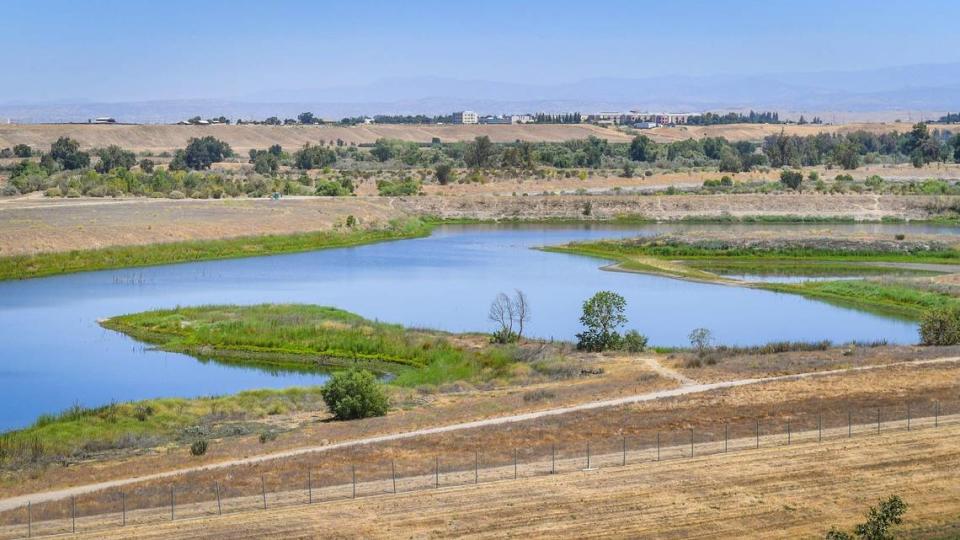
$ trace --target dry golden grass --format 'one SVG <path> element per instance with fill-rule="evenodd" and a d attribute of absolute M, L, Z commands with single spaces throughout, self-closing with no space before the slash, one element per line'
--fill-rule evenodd
<path fill-rule="evenodd" d="M 956 533 L 960 514 L 960 447 L 955 444 L 960 426 L 943 426 L 909 432 L 901 431 L 836 440 L 766 448 L 687 459 L 645 463 L 503 481 L 265 510 L 252 510 L 231 515 L 81 532 L 81 538 L 347 538 L 548 537 L 561 538 L 640 537 L 780 538 L 821 537 L 833 525 L 850 529 L 879 498 L 898 493 L 910 506 L 899 532 L 912 537 L 933 537 Z"/>

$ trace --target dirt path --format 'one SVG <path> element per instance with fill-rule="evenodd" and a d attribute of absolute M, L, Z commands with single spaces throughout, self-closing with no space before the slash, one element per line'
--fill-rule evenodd
<path fill-rule="evenodd" d="M 0 500 L 0 512 L 23 506 L 28 502 L 37 503 L 143 482 L 173 477 L 187 473 L 223 469 L 231 467 L 255 464 L 273 460 L 364 445 L 408 439 L 422 436 L 522 422 L 581 411 L 613 407 L 670 398 L 722 389 L 780 381 L 799 380 L 855 372 L 885 369 L 901 366 L 921 366 L 960 362 L 960 357 L 947 357 L 935 359 L 866 366 L 762 378 L 752 378 L 710 383 L 696 383 L 682 375 L 654 362 L 658 367 L 650 366 L 669 377 L 690 382 L 675 388 L 544 410 L 390 434 L 376 436 L 325 445 L 304 447 L 201 466 L 190 467 L 153 474 L 114 480 L 13 497 Z"/>

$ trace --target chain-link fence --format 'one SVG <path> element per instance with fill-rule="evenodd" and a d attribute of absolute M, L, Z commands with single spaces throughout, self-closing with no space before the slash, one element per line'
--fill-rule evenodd
<path fill-rule="evenodd" d="M 787 420 L 738 419 L 697 428 L 658 431 L 645 436 L 623 436 L 567 445 L 554 443 L 518 448 L 481 448 L 420 457 L 351 464 L 326 461 L 320 451 L 303 467 L 284 466 L 282 459 L 263 466 L 238 466 L 225 469 L 217 481 L 194 481 L 186 474 L 167 483 L 132 486 L 121 489 L 98 491 L 52 501 L 34 502 L 0 513 L 0 539 L 35 537 L 233 513 L 472 484 L 684 458 L 874 434 L 895 430 L 930 429 L 960 420 L 960 401 L 914 400 L 900 405 L 784 415 Z"/>

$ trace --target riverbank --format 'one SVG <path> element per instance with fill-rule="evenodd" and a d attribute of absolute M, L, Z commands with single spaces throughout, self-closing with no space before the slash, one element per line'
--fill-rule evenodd
<path fill-rule="evenodd" d="M 384 241 L 414 238 L 428 235 L 432 229 L 430 225 L 418 219 L 396 219 L 383 228 L 358 228 L 346 227 L 325 231 L 284 235 L 243 236 L 235 238 L 108 247 L 104 248 L 0 257 L 0 280 L 23 279 L 88 271 L 149 266 L 187 262 L 270 255 L 355 246 Z"/>
<path fill-rule="evenodd" d="M 662 275 L 680 279 L 727 285 L 744 286 L 801 295 L 848 307 L 917 320 L 928 310 L 951 306 L 960 306 L 960 298 L 925 287 L 921 279 L 930 272 L 955 273 L 960 254 L 952 240 L 927 237 L 909 238 L 839 237 L 825 231 L 822 237 L 793 237 L 779 233 L 776 238 L 762 238 L 742 234 L 736 237 L 725 237 L 720 233 L 705 237 L 694 235 L 670 235 L 611 241 L 588 242 L 546 247 L 546 251 L 574 254 L 614 261 L 615 265 L 607 269 Z M 731 272 L 747 275 L 800 277 L 889 275 L 893 274 L 913 276 L 894 281 L 877 278 L 805 281 L 793 283 L 742 280 L 722 275 Z"/>

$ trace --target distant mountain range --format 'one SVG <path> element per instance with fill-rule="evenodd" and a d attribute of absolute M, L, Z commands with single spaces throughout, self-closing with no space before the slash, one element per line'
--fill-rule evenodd
<path fill-rule="evenodd" d="M 740 110 L 774 110 L 784 113 L 848 113 L 854 116 L 889 111 L 912 111 L 918 114 L 960 110 L 960 64 L 916 65 L 871 70 L 772 74 L 762 75 L 663 76 L 635 78 L 592 78 L 564 84 L 514 83 L 429 77 L 388 78 L 366 85 L 312 89 L 281 89 L 226 99 L 171 100 L 109 103 L 84 102 L 36 103 L 0 103 L 0 122 L 8 118 L 15 122 L 82 122 L 98 116 L 112 116 L 123 122 L 167 123 L 198 115 L 204 117 L 223 115 L 232 118 L 293 117 L 306 110 L 327 119 L 376 114 L 445 114 L 456 110 L 471 109 L 487 115 L 497 113 L 634 110 L 684 112 Z"/>

